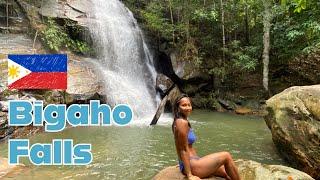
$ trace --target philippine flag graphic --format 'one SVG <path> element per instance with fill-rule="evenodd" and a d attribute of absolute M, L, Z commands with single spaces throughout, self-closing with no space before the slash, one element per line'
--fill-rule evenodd
<path fill-rule="evenodd" d="M 67 55 L 63 54 L 49 54 L 47 55 L 8 55 L 8 88 L 11 89 L 67 89 Z"/>

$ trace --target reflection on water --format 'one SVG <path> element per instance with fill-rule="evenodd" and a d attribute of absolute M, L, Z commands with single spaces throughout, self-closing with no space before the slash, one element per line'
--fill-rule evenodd
<path fill-rule="evenodd" d="M 33 166 L 24 158 L 22 162 L 28 166 L 28 170 L 22 174 L 11 178 L 18 179 L 42 179 L 46 178 L 65 179 L 150 179 L 159 171 L 165 167 L 177 164 L 177 160 L 170 123 L 166 125 L 151 127 L 87 127 L 71 128 L 59 133 L 45 133 L 34 136 L 30 139 L 32 144 L 36 142 L 49 143 L 55 138 L 70 139 L 74 139 L 74 144 L 81 143 L 92 143 L 93 162 L 89 165 L 85 166 Z M 240 158 L 249 159 L 268 164 L 284 164 L 278 155 L 272 142 L 271 135 L 262 118 L 210 112 L 204 111 L 195 111 L 191 118 L 191 123 L 194 130 L 198 137 L 197 141 L 194 145 L 200 156 L 219 151 L 230 151 L 235 159 Z M 0 156 L 7 157 L 7 144 L 0 145 Z"/>

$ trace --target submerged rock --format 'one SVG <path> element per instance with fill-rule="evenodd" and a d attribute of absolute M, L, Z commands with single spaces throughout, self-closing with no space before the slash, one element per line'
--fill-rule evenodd
<path fill-rule="evenodd" d="M 9 165 L 8 163 L 8 159 L 4 158 L 1 158 L 0 156 L 0 178 L 7 177 L 8 177 L 14 174 L 21 172 L 25 167 L 23 164 L 19 165 Z"/>
<path fill-rule="evenodd" d="M 267 124 L 272 133 L 272 139 L 281 154 L 292 166 L 309 174 L 315 178 L 320 178 L 320 107 L 320 85 L 316 85 L 312 86 L 291 87 L 276 95 L 271 98 L 266 102 L 267 105 L 268 115 L 264 117 Z"/>
<path fill-rule="evenodd" d="M 235 109 L 235 113 L 243 115 L 247 114 L 251 114 L 252 112 L 252 110 L 250 108 L 246 107 L 238 107 Z"/>
<path fill-rule="evenodd" d="M 276 179 L 279 180 L 294 180 L 298 179 L 309 180 L 314 179 L 307 174 L 298 170 L 288 167 L 280 165 L 268 165 L 249 160 L 244 160 L 240 159 L 235 162 L 238 167 L 239 172 L 241 179 L 246 180 L 272 180 Z M 173 166 L 165 168 L 158 173 L 152 180 L 182 180 L 187 178 L 179 171 L 179 166 Z M 225 178 L 215 177 L 205 178 L 208 180 L 222 180 Z"/>

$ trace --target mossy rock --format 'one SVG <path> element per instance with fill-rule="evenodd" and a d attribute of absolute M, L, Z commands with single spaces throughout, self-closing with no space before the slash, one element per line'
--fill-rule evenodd
<path fill-rule="evenodd" d="M 276 180 L 274 179 L 281 180 L 312 180 L 314 179 L 307 174 L 298 170 L 288 167 L 280 165 L 268 165 L 249 160 L 244 160 L 240 159 L 234 162 L 238 168 L 240 176 L 242 180 Z M 164 169 L 159 172 L 152 180 L 184 180 L 188 179 L 179 171 L 179 166 L 172 166 Z M 210 177 L 205 180 L 222 180 L 225 178 L 215 177 Z"/>
<path fill-rule="evenodd" d="M 320 110 L 320 85 L 316 85 L 312 86 L 298 86 L 289 88 L 267 100 L 266 105 L 267 105 L 268 115 L 264 118 L 272 134 L 272 139 L 283 158 L 285 158 L 292 166 L 309 174 L 315 178 L 320 178 Z"/>

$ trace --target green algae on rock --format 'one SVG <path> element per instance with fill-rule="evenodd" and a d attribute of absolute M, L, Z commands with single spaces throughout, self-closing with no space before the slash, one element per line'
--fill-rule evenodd
<path fill-rule="evenodd" d="M 272 139 L 283 158 L 289 162 L 292 166 L 309 174 L 315 178 L 320 178 L 320 107 L 320 85 L 314 85 L 312 86 L 291 87 L 276 95 L 271 98 L 266 102 L 267 105 L 268 115 L 264 117 L 267 124 L 272 133 Z"/>

